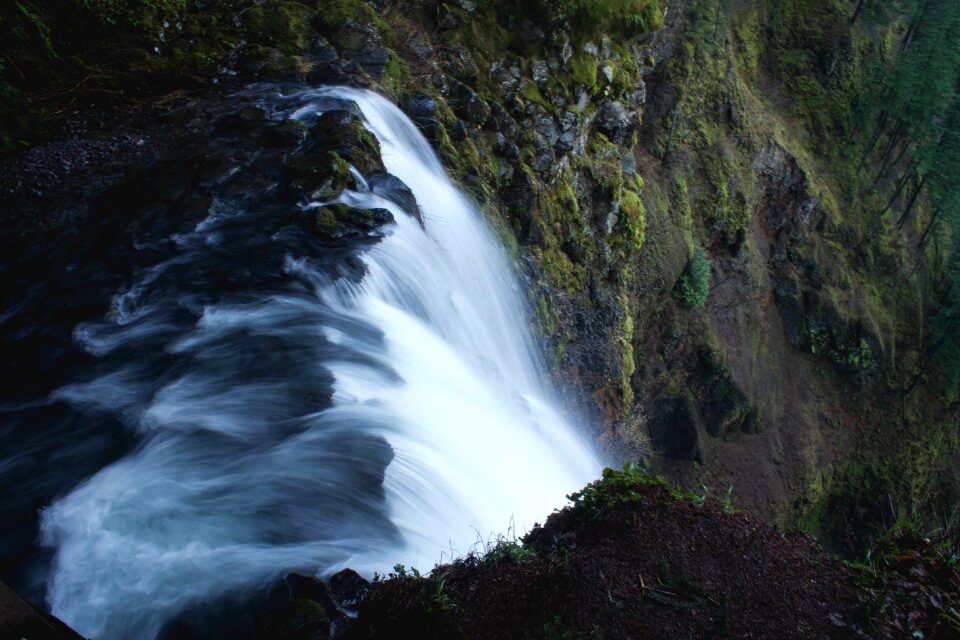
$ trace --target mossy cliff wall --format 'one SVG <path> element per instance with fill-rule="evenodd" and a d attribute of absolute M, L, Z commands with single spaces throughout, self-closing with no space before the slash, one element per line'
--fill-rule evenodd
<path fill-rule="evenodd" d="M 913 387 L 922 336 L 922 287 L 912 280 L 910 256 L 892 222 L 876 215 L 884 200 L 857 169 L 863 134 L 856 105 L 872 70 L 903 33 L 897 24 L 865 28 L 850 22 L 851 6 L 843 0 L 705 0 L 594 2 L 415 0 L 408 2 L 275 0 L 268 2 L 143 3 L 152 9 L 130 35 L 143 54 L 118 62 L 105 50 L 87 51 L 85 83 L 107 91 L 131 91 L 123 78 L 160 78 L 175 86 L 189 69 L 234 68 L 246 77 L 373 85 L 398 102 L 431 139 L 451 174 L 475 196 L 526 278 L 532 314 L 552 375 L 570 409 L 583 417 L 612 459 L 641 459 L 677 480 L 733 493 L 736 503 L 782 526 L 801 524 L 842 546 L 847 529 L 865 536 L 902 515 L 928 521 L 955 500 L 958 418 L 936 388 Z M 18 50 L 46 60 L 39 68 L 61 68 L 78 43 L 51 41 L 56 61 L 43 44 L 42 28 L 19 14 Z M 6 104 L 61 104 L 6 68 Z M 7 125 L 7 145 L 17 145 L 18 128 Z"/>

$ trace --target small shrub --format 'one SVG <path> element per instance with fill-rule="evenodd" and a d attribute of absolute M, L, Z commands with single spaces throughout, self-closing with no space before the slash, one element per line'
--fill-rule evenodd
<path fill-rule="evenodd" d="M 705 306 L 709 291 L 710 261 L 709 253 L 701 246 L 697 246 L 686 268 L 677 281 L 673 291 L 673 296 L 686 306 L 695 308 Z"/>
<path fill-rule="evenodd" d="M 639 500 L 643 496 L 642 489 L 647 486 L 660 486 L 668 490 L 675 498 L 692 500 L 697 496 L 668 485 L 662 476 L 653 476 L 643 473 L 635 463 L 627 462 L 621 471 L 605 467 L 601 479 L 587 485 L 584 489 L 566 496 L 573 504 L 572 509 L 595 516 L 608 509 Z"/>

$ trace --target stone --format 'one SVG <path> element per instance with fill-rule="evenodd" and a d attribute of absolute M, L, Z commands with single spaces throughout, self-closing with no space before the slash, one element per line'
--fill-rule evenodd
<path fill-rule="evenodd" d="M 351 20 L 339 25 L 335 33 L 332 37 L 341 50 L 353 53 L 368 49 L 378 48 L 382 46 L 382 40 L 379 31 L 375 26 L 368 24 L 362 24 Z"/>
<path fill-rule="evenodd" d="M 614 77 L 614 69 L 610 64 L 605 64 L 601 66 L 600 70 L 603 76 L 606 80 L 608 85 L 613 83 Z"/>
<path fill-rule="evenodd" d="M 265 146 L 270 147 L 287 148 L 296 146 L 302 143 L 306 135 L 306 129 L 303 124 L 296 120 L 288 119 L 266 130 L 263 138 Z"/>
<path fill-rule="evenodd" d="M 421 209 L 414 195 L 408 186 L 401 180 L 395 176 L 384 171 L 377 171 L 366 176 L 369 187 L 373 193 L 396 204 L 406 213 L 417 220 L 423 227 L 424 223 Z"/>
<path fill-rule="evenodd" d="M 381 47 L 376 48 L 364 49 L 360 51 L 353 56 L 353 61 L 359 65 L 369 74 L 374 78 L 378 80 L 382 79 L 385 74 L 387 66 L 390 60 L 390 53 L 388 49 Z"/>
<path fill-rule="evenodd" d="M 517 125 L 516 121 L 513 119 L 502 105 L 496 102 L 491 102 L 490 105 L 491 116 L 488 122 L 496 131 L 500 132 L 505 136 L 511 137 L 516 133 Z"/>
<path fill-rule="evenodd" d="M 467 133 L 465 125 L 463 120 L 458 119 L 450 130 L 449 134 L 451 139 L 458 142 L 463 140 L 467 138 Z"/>
<path fill-rule="evenodd" d="M 447 84 L 453 108 L 456 113 L 469 122 L 482 125 L 486 122 L 490 115 L 490 107 L 482 98 L 466 85 L 450 77 Z"/>
<path fill-rule="evenodd" d="M 633 114 L 625 109 L 622 104 L 617 101 L 611 100 L 607 100 L 602 106 L 598 115 L 597 122 L 598 129 L 603 133 L 612 141 L 619 144 L 624 142 L 632 122 Z"/>
<path fill-rule="evenodd" d="M 332 46 L 328 40 L 322 36 L 317 36 L 307 41 L 304 48 L 304 53 L 310 57 L 315 63 L 326 64 L 333 62 L 339 57 L 336 48 Z"/>
<path fill-rule="evenodd" d="M 534 60 L 531 64 L 531 72 L 534 82 L 541 88 L 545 87 L 549 80 L 549 67 L 546 61 L 542 60 Z"/>
<path fill-rule="evenodd" d="M 555 145 L 559 137 L 560 133 L 559 128 L 555 119 L 551 114 L 542 114 L 536 117 L 535 128 L 537 132 L 546 139 L 547 143 L 551 146 Z"/>
<path fill-rule="evenodd" d="M 371 591 L 371 584 L 356 572 L 350 569 L 345 569 L 330 577 L 328 586 L 335 602 L 341 607 L 348 609 L 355 609 L 363 598 Z"/>

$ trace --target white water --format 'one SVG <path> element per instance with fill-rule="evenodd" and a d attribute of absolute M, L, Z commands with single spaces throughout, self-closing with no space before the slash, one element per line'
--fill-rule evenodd
<path fill-rule="evenodd" d="M 521 293 L 505 257 L 474 206 L 450 183 L 429 145 L 399 109 L 374 93 L 336 88 L 277 98 L 280 105 L 296 104 L 292 117 L 309 118 L 333 96 L 357 101 L 369 129 L 379 138 L 387 169 L 410 186 L 422 209 L 426 228 L 387 201 L 367 192 L 348 192 L 343 199 L 356 206 L 390 208 L 397 221 L 387 237 L 363 255 L 368 274 L 359 283 L 325 278 L 304 255 L 287 257 L 289 279 L 307 284 L 308 296 L 280 290 L 254 299 L 208 306 L 189 333 L 169 337 L 166 349 L 180 365 L 167 370 L 159 392 L 143 392 L 145 372 L 134 361 L 91 381 L 62 389 L 59 396 L 77 405 L 119 411 L 145 438 L 138 451 L 103 469 L 43 512 L 43 542 L 56 550 L 48 596 L 53 612 L 86 636 L 101 639 L 154 637 L 169 619 L 187 607 L 227 593 L 260 587 L 293 570 L 329 574 L 343 567 L 385 573 L 397 562 L 424 570 L 512 527 L 519 533 L 564 504 L 564 496 L 598 476 L 600 465 L 555 408 L 543 383 Z M 170 330 L 153 305 L 137 304 L 138 288 L 148 286 L 154 270 L 120 300 L 115 321 L 79 328 L 77 335 L 92 353 L 103 354 Z M 298 346 L 265 376 L 243 373 L 250 364 L 230 338 L 239 335 Z M 334 406 L 314 412 L 290 409 L 304 385 L 333 375 Z M 178 264 L 216 240 L 216 222 L 235 213 L 218 210 L 189 237 L 178 239 L 186 249 Z"/>

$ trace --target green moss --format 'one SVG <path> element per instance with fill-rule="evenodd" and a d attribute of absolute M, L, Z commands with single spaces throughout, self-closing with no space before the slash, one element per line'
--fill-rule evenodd
<path fill-rule="evenodd" d="M 573 81 L 586 86 L 592 93 L 597 85 L 598 66 L 598 61 L 596 57 L 591 55 L 580 53 L 571 58 L 568 64 Z"/>
<path fill-rule="evenodd" d="M 391 49 L 389 53 L 389 58 L 383 78 L 380 80 L 380 84 L 390 97 L 396 102 L 402 93 L 406 91 L 410 84 L 411 77 L 408 64 L 402 59 Z"/>
<path fill-rule="evenodd" d="M 318 229 L 325 234 L 331 236 L 336 235 L 342 229 L 342 225 L 338 219 L 334 211 L 326 207 L 321 207 L 316 210 L 314 218 Z"/>
<path fill-rule="evenodd" d="M 631 382 L 632 377 L 636 370 L 633 345 L 634 331 L 633 311 L 626 291 L 621 291 L 619 299 L 623 321 L 621 328 L 621 333 L 618 339 L 620 354 L 620 378 L 619 382 L 624 414 L 629 413 L 634 399 L 634 393 Z"/>
<path fill-rule="evenodd" d="M 332 30 L 350 21 L 362 24 L 372 24 L 382 33 L 386 33 L 388 29 L 387 25 L 370 5 L 362 0 L 324 0 L 320 5 L 318 17 L 320 24 L 327 30 Z"/>
<path fill-rule="evenodd" d="M 638 195 L 633 191 L 625 190 L 620 201 L 620 218 L 630 247 L 636 252 L 641 248 L 645 239 L 646 221 L 646 212 L 643 204 Z"/>
<path fill-rule="evenodd" d="M 607 192 L 613 200 L 618 200 L 622 197 L 624 180 L 623 181 L 621 154 L 620 147 L 612 142 L 602 134 L 596 133 L 590 145 L 590 163 L 589 168 L 591 175 L 597 184 Z"/>
<path fill-rule="evenodd" d="M 310 20 L 314 12 L 303 4 L 292 0 L 286 1 L 279 0 L 266 7 L 254 6 L 244 13 L 244 22 L 253 41 L 279 48 L 285 55 L 293 55 L 300 52 L 312 30 L 310 26 Z"/>

